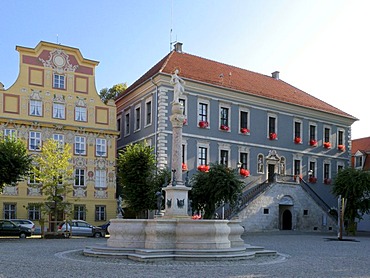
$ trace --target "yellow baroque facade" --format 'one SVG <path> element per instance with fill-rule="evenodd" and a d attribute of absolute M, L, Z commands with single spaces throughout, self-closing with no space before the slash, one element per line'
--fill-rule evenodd
<path fill-rule="evenodd" d="M 71 144 L 74 173 L 73 191 L 68 195 L 64 197 L 73 204 L 73 218 L 84 220 L 95 225 L 99 225 L 116 216 L 116 179 L 115 166 L 117 129 L 116 124 L 116 107 L 113 100 L 105 104 L 101 101 L 95 86 L 95 68 L 99 62 L 83 58 L 80 49 L 42 41 L 34 48 L 16 46 L 20 56 L 20 70 L 17 80 L 8 90 L 0 83 L 0 134 L 7 135 L 12 134 L 25 141 L 30 154 L 37 155 L 40 151 L 43 141 L 52 138 L 62 143 Z M 30 219 L 39 227 L 39 219 L 43 218 L 37 204 L 44 200 L 40 187 L 31 176 L 27 180 L 20 182 L 15 186 L 6 186 L 0 196 L 0 218 L 9 218 Z M 50 226 L 52 219 L 45 219 L 49 224 L 45 223 L 46 227 Z M 59 215 L 57 221 L 62 220 L 66 215 Z"/>

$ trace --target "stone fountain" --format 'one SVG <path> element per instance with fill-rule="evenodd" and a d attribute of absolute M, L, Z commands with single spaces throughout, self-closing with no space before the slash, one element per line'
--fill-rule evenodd
<path fill-rule="evenodd" d="M 235 220 L 193 220 L 188 214 L 188 192 L 190 188 L 185 186 L 182 177 L 181 153 L 182 149 L 182 131 L 184 120 L 183 107 L 179 102 L 179 95 L 184 92 L 184 82 L 178 75 L 177 69 L 171 77 L 171 83 L 174 87 L 174 99 L 172 103 L 172 113 L 170 117 L 173 131 L 172 136 L 172 179 L 169 185 L 163 189 L 165 193 L 165 213 L 153 219 L 125 219 L 119 218 L 111 219 L 109 229 L 110 237 L 105 245 L 86 247 L 83 255 L 102 257 L 121 257 L 139 261 L 172 260 L 229 260 L 253 258 L 258 255 L 276 255 L 275 251 L 264 250 L 264 248 L 246 245 L 241 238 L 244 230 L 239 221 Z"/>

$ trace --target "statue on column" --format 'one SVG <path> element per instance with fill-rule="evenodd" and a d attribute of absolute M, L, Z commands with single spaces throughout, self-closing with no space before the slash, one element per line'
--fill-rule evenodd
<path fill-rule="evenodd" d="M 170 83 L 174 86 L 174 98 L 173 102 L 178 103 L 179 101 L 180 94 L 184 93 L 184 89 L 185 81 L 178 76 L 179 71 L 177 68 L 174 73 L 171 77 Z"/>

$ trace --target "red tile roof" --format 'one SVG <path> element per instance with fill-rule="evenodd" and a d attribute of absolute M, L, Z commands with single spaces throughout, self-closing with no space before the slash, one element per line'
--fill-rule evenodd
<path fill-rule="evenodd" d="M 158 73 L 172 74 L 177 67 L 180 71 L 179 75 L 184 79 L 188 79 L 218 86 L 244 92 L 246 94 L 253 95 L 276 100 L 314 109 L 350 118 L 357 121 L 356 118 L 333 106 L 281 80 L 268 76 L 218 62 L 210 60 L 189 54 L 172 51 L 129 87 L 122 96 L 118 98 L 116 102 L 132 91 L 137 87 Z"/>
<path fill-rule="evenodd" d="M 362 152 L 366 153 L 366 152 L 370 153 L 370 137 L 364 137 L 366 138 L 354 139 L 352 141 L 352 154 L 354 154 L 359 150 Z"/>

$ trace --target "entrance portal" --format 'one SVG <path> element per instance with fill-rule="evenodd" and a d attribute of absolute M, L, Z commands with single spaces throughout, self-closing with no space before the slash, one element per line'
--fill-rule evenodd
<path fill-rule="evenodd" d="M 282 230 L 291 230 L 292 228 L 292 214 L 290 210 L 288 209 L 287 209 L 283 212 L 282 217 Z"/>
<path fill-rule="evenodd" d="M 275 164 L 268 164 L 268 182 L 273 182 L 274 180 L 275 168 Z"/>

